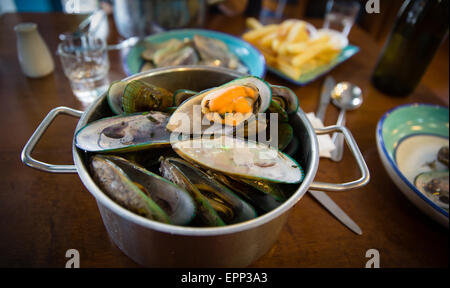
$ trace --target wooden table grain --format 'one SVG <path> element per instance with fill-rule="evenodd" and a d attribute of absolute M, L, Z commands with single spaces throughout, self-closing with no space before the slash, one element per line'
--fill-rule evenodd
<path fill-rule="evenodd" d="M 67 249 L 77 249 L 80 253 L 81 267 L 134 267 L 138 266 L 118 249 L 108 237 L 94 199 L 84 187 L 76 174 L 49 174 L 26 167 L 20 160 L 21 149 L 45 115 L 53 108 L 61 105 L 83 110 L 83 105 L 74 97 L 55 53 L 59 34 L 72 29 L 80 22 L 80 17 L 53 13 L 41 14 L 6 14 L 0 17 L 0 132 L 0 267 L 65 267 Z M 371 172 L 371 182 L 359 190 L 328 193 L 362 228 L 363 236 L 357 236 L 342 225 L 307 194 L 293 207 L 291 215 L 278 240 L 269 252 L 250 267 L 364 267 L 367 260 L 365 254 L 368 249 L 378 249 L 380 253 L 381 267 L 448 267 L 448 229 L 437 224 L 424 215 L 405 198 L 390 179 L 383 167 L 376 149 L 375 134 L 376 124 L 384 112 L 398 105 L 416 102 L 441 104 L 449 103 L 434 95 L 427 87 L 421 85 L 408 98 L 392 98 L 377 91 L 370 83 L 369 79 L 381 48 L 361 29 L 353 27 L 349 41 L 362 49 L 358 54 L 332 71 L 331 75 L 338 81 L 348 80 L 360 86 L 364 94 L 364 103 L 360 109 L 347 113 L 347 125 L 356 139 Z M 54 73 L 42 79 L 28 79 L 21 73 L 17 57 L 14 25 L 21 22 L 35 22 L 52 52 L 56 66 Z M 52 163 L 67 164 L 72 162 L 71 143 L 77 119 L 61 116 L 48 130 L 34 152 L 35 158 Z M 334 163 L 326 159 L 321 160 L 316 180 L 340 182 L 359 177 L 357 167 L 347 149 L 342 162 Z M 316 111 L 322 78 L 304 87 L 297 87 L 269 73 L 266 78 L 270 83 L 285 85 L 293 89 L 298 95 L 301 107 L 305 112 Z M 245 28 L 243 16 L 231 18 L 216 15 L 210 16 L 206 27 L 236 35 L 241 35 Z M 110 52 L 111 65 L 110 80 L 116 80 L 125 76 L 119 52 Z M 334 124 L 339 111 L 330 105 L 326 117 L 326 124 Z M 111 22 L 110 44 L 119 39 Z"/>

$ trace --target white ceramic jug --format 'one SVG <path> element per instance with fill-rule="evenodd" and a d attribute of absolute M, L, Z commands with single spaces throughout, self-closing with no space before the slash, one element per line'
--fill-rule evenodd
<path fill-rule="evenodd" d="M 32 78 L 37 78 L 45 76 L 51 73 L 54 69 L 54 63 L 49 50 L 46 44 L 37 29 L 37 25 L 34 23 L 22 23 L 15 26 L 14 29 L 16 31 L 18 56 L 21 68 L 25 75 Z"/>

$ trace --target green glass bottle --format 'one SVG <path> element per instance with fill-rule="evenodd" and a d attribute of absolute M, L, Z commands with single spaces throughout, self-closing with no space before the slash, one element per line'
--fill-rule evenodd
<path fill-rule="evenodd" d="M 411 93 L 416 87 L 424 73 L 433 56 L 448 33 L 449 25 L 448 21 L 449 11 L 449 0 L 406 0 L 401 8 L 395 24 L 387 42 L 384 47 L 372 76 L 372 82 L 374 86 L 382 92 L 395 96 L 405 96 Z"/>

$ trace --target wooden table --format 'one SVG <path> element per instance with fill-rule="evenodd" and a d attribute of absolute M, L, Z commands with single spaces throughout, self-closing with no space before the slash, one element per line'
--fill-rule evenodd
<path fill-rule="evenodd" d="M 0 128 L 2 135 L 0 149 L 0 266 L 15 266 L 64 267 L 66 261 L 65 254 L 69 248 L 79 249 L 82 267 L 137 267 L 135 263 L 124 255 L 110 240 L 104 227 L 94 199 L 74 174 L 49 174 L 26 167 L 20 160 L 21 149 L 40 122 L 50 109 L 61 105 L 80 109 L 84 108 L 73 95 L 55 52 L 59 33 L 73 29 L 81 21 L 78 16 L 50 14 L 6 14 L 0 18 Z M 443 100 L 436 97 L 423 85 L 407 98 L 392 98 L 382 94 L 371 86 L 369 79 L 379 53 L 379 46 L 362 30 L 355 26 L 350 35 L 350 42 L 362 48 L 358 54 L 331 72 L 337 81 L 347 80 L 359 85 L 364 93 L 364 103 L 359 110 L 347 113 L 347 124 L 357 141 L 371 172 L 371 182 L 362 189 L 328 194 L 361 226 L 364 234 L 359 237 L 342 225 L 307 194 L 295 207 L 277 242 L 268 253 L 252 265 L 252 267 L 364 267 L 367 260 L 364 255 L 368 249 L 374 248 L 380 251 L 381 267 L 448 267 L 448 230 L 437 224 L 424 215 L 403 196 L 388 176 L 382 165 L 376 148 L 375 135 L 376 123 L 385 111 L 401 104 L 419 102 L 443 104 Z M 55 73 L 41 79 L 28 79 L 21 73 L 16 53 L 14 25 L 26 21 L 35 22 L 54 55 L 56 66 Z M 72 161 L 71 146 L 76 120 L 63 116 L 53 124 L 37 147 L 34 154 L 37 159 L 51 163 L 66 164 Z M 333 163 L 327 159 L 321 160 L 316 180 L 339 182 L 359 177 L 357 168 L 346 149 L 343 162 Z M 271 83 L 289 86 L 298 94 L 301 108 L 306 112 L 316 110 L 322 78 L 304 87 L 297 87 L 269 73 L 266 78 Z M 206 27 L 238 35 L 244 31 L 244 17 L 229 18 L 214 15 Z M 121 64 L 119 52 L 111 52 L 111 81 L 125 77 Z M 334 124 L 339 111 L 330 105 L 325 124 Z M 110 43 L 117 43 L 118 37 L 112 24 Z"/>

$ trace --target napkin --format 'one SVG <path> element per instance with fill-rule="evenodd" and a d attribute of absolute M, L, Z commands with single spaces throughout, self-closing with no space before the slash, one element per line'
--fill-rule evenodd
<path fill-rule="evenodd" d="M 331 151 L 333 151 L 336 147 L 328 133 L 325 135 L 319 135 L 317 136 L 319 148 L 319 153 L 320 157 L 325 157 L 330 158 L 331 156 Z M 319 118 L 316 117 L 314 112 L 311 112 L 306 114 L 307 117 L 311 123 L 314 128 L 323 128 L 324 126 L 322 122 Z"/>

